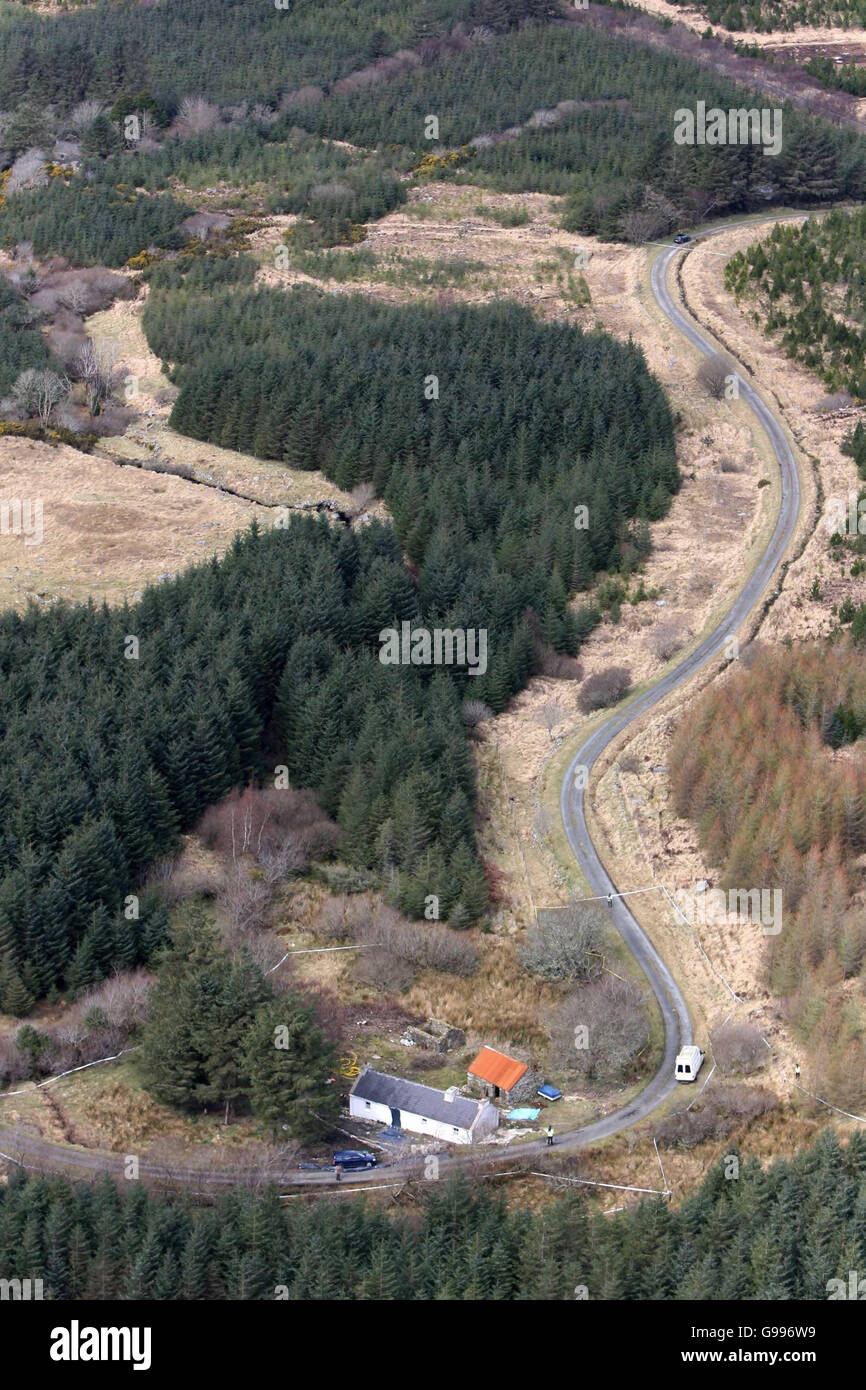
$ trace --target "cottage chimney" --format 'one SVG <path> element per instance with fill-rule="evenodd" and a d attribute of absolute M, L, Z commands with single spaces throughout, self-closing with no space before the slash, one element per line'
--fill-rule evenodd
<path fill-rule="evenodd" d="M 453 1103 L 453 1102 L 459 1093 L 459 1088 L 456 1086 L 450 1086 L 444 1093 L 444 1100 L 448 1103 Z"/>

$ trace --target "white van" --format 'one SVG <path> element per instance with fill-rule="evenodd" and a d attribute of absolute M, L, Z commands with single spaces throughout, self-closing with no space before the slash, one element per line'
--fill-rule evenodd
<path fill-rule="evenodd" d="M 697 1045 L 687 1045 L 677 1055 L 675 1067 L 675 1077 L 678 1082 L 690 1082 L 695 1080 L 702 1066 L 705 1055 Z"/>

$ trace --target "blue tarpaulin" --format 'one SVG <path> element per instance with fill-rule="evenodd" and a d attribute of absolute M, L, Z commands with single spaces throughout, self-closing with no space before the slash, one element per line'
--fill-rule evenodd
<path fill-rule="evenodd" d="M 529 1121 L 533 1121 L 537 1119 L 540 1113 L 540 1109 L 531 1107 L 518 1107 L 510 1111 L 506 1116 L 506 1120 Z"/>

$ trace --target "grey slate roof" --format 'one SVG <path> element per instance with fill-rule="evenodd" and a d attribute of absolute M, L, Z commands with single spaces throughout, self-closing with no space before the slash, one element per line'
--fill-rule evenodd
<path fill-rule="evenodd" d="M 450 1102 L 446 1101 L 443 1092 L 425 1085 L 368 1069 L 361 1073 L 352 1089 L 351 1094 L 357 1097 L 468 1130 L 474 1123 L 482 1103 L 459 1095 Z"/>

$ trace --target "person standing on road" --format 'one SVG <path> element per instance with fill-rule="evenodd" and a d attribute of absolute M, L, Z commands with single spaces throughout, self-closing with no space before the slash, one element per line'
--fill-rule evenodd
<path fill-rule="evenodd" d="M 342 1175 L 342 1165 L 338 1163 L 335 1166 L 335 1178 L 338 1183 L 341 1181 Z"/>
<path fill-rule="evenodd" d="M 549 1147 L 553 1146 L 554 1142 L 554 1131 L 553 1126 L 549 1124 L 546 1129 L 547 1145 Z"/>

